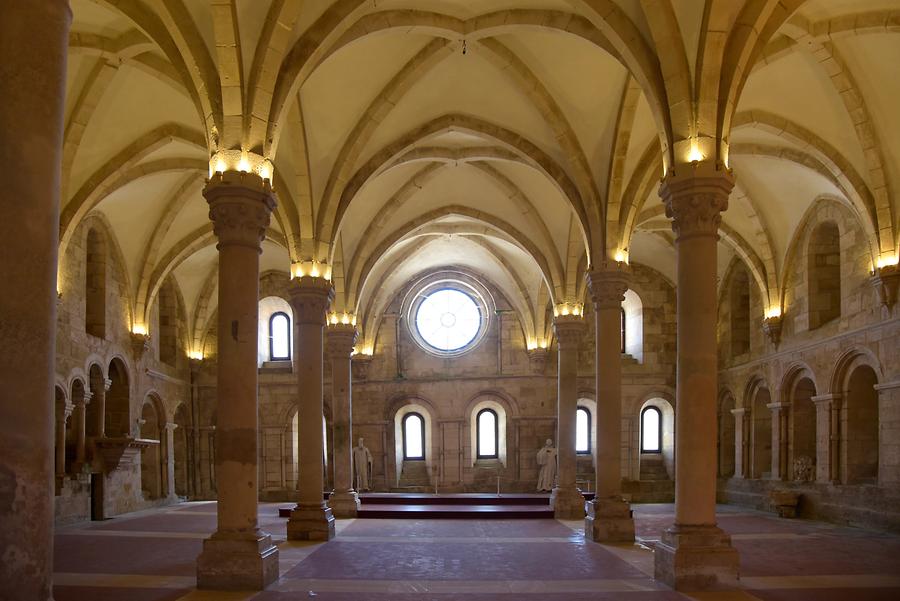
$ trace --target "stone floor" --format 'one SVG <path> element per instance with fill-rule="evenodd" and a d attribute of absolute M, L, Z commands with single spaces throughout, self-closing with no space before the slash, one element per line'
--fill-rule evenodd
<path fill-rule="evenodd" d="M 284 601 L 314 598 L 324 601 L 484 601 L 495 599 L 510 601 L 660 601 L 696 599 L 702 601 L 895 601 L 900 598 L 900 536 L 800 520 L 780 520 L 772 515 L 721 505 L 718 524 L 731 534 L 741 556 L 741 591 L 682 596 L 651 580 L 653 555 L 648 546 L 672 520 L 672 504 L 634 506 L 639 545 L 603 546 L 584 541 L 580 523 L 549 520 L 338 520 L 338 538 L 328 543 L 285 543 L 285 520 L 278 518 L 276 504 L 260 504 L 260 520 L 280 545 L 281 579 L 263 593 L 224 593 L 194 590 L 194 563 L 204 537 L 215 528 L 215 503 L 193 503 L 119 517 L 105 522 L 66 527 L 57 530 L 55 554 L 55 601 L 82 601 Z"/>

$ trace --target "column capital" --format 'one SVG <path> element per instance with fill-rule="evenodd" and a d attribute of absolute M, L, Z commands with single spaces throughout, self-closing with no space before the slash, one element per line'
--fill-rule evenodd
<path fill-rule="evenodd" d="M 255 249 L 261 253 L 261 245 L 270 221 L 270 215 L 276 204 L 270 182 L 253 173 L 227 171 L 214 173 L 205 186 L 203 193 L 210 207 L 209 216 L 214 225 L 214 232 L 218 239 L 218 249 L 227 246 L 243 246 Z"/>
<path fill-rule="evenodd" d="M 165 429 L 169 432 L 173 432 L 179 427 L 177 423 L 171 422 L 166 422 L 164 425 Z"/>
<path fill-rule="evenodd" d="M 292 280 L 289 290 L 295 322 L 301 324 L 326 325 L 326 313 L 335 295 L 334 288 L 331 281 L 321 277 L 303 276 Z"/>
<path fill-rule="evenodd" d="M 731 414 L 735 416 L 736 417 L 741 417 L 745 415 L 747 411 L 747 409 L 742 407 L 730 410 Z"/>
<path fill-rule="evenodd" d="M 787 409 L 791 407 L 791 403 L 787 402 L 774 402 L 766 404 L 767 408 L 768 408 L 774 412 L 779 411 L 783 409 Z"/>
<path fill-rule="evenodd" d="M 93 396 L 93 391 L 92 393 L 89 389 L 85 389 L 81 398 L 74 401 L 74 406 L 85 406 L 89 404 Z"/>
<path fill-rule="evenodd" d="M 325 331 L 325 337 L 326 351 L 332 359 L 350 359 L 358 336 L 357 328 L 351 324 L 336 323 L 338 324 L 328 324 Z"/>
<path fill-rule="evenodd" d="M 363 354 L 359 353 L 351 356 L 351 367 L 353 379 L 360 380 L 366 380 L 368 376 L 369 368 L 372 362 L 373 355 L 369 354 Z"/>
<path fill-rule="evenodd" d="M 588 284 L 595 311 L 604 308 L 619 308 L 624 300 L 624 294 L 628 290 L 631 273 L 630 267 L 623 262 L 604 260 L 601 264 L 587 273 Z"/>
<path fill-rule="evenodd" d="M 554 318 L 553 326 L 560 350 L 574 349 L 577 350 L 586 328 L 585 320 L 579 315 L 571 315 L 559 315 Z"/>
<path fill-rule="evenodd" d="M 732 172 L 723 165 L 708 161 L 702 161 L 678 166 L 670 170 L 660 183 L 659 194 L 665 205 L 666 216 L 673 219 L 672 227 L 677 239 L 695 236 L 717 236 L 722 214 L 728 207 L 728 199 L 735 182 Z"/>
<path fill-rule="evenodd" d="M 830 394 L 824 394 L 811 397 L 810 398 L 811 401 L 816 404 L 822 404 L 824 407 L 834 401 L 839 401 L 843 396 L 839 393 L 832 393 Z"/>

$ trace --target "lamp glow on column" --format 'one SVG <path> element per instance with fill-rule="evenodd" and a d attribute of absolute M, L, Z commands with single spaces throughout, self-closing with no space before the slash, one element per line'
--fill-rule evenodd
<path fill-rule="evenodd" d="M 316 278 L 320 277 L 330 281 L 332 276 L 332 267 L 326 263 L 313 260 L 306 260 L 293 263 L 291 269 L 291 274 L 292 278 L 310 277 Z"/>
<path fill-rule="evenodd" d="M 218 173 L 223 173 L 227 171 L 237 171 L 245 173 L 254 173 L 263 179 L 272 182 L 274 175 L 274 166 L 270 160 L 257 154 L 240 150 L 218 150 L 211 158 L 209 162 L 209 176 Z"/>
<path fill-rule="evenodd" d="M 356 325 L 356 317 L 354 314 L 346 312 L 333 312 L 328 314 L 328 325 L 336 325 L 340 324 L 345 325 Z"/>
<path fill-rule="evenodd" d="M 614 255 L 614 260 L 618 263 L 623 263 L 628 264 L 629 260 L 629 256 L 627 251 L 623 249 L 617 249 Z"/>
<path fill-rule="evenodd" d="M 566 316 L 570 315 L 577 316 L 583 315 L 583 303 L 566 302 L 557 304 L 554 308 L 554 316 L 557 317 L 561 315 Z"/>

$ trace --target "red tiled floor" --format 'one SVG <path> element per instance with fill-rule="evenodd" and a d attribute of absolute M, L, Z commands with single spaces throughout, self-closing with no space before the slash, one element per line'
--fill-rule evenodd
<path fill-rule="evenodd" d="M 829 589 L 781 589 L 755 590 L 751 593 L 762 601 L 897 601 L 900 597 L 900 588 L 864 588 L 860 589 L 836 588 Z"/>
<path fill-rule="evenodd" d="M 469 520 L 452 521 L 430 520 L 357 520 L 344 530 L 343 534 L 349 536 L 370 536 L 407 538 L 440 537 L 569 537 L 573 535 L 572 530 L 555 520 L 487 520 L 483 521 Z"/>
<path fill-rule="evenodd" d="M 54 601 L 175 601 L 189 592 L 189 589 L 159 589 L 137 588 L 97 587 L 54 586 L 53 591 Z"/>
<path fill-rule="evenodd" d="M 254 597 L 252 601 L 298 601 L 302 599 L 314 599 L 318 601 L 687 601 L 688 597 L 672 591 L 608 592 L 586 593 L 558 593 L 554 594 L 540 593 L 529 594 L 517 593 L 476 594 L 470 593 L 448 594 L 422 593 L 400 594 L 395 593 L 325 592 L 316 592 L 314 597 L 309 597 L 308 592 L 287 592 L 266 591 Z"/>
<path fill-rule="evenodd" d="M 55 537 L 54 572 L 164 575 L 191 576 L 195 574 L 195 561 L 202 548 L 202 539 L 196 539 L 101 536 L 83 535 L 59 535 Z"/>

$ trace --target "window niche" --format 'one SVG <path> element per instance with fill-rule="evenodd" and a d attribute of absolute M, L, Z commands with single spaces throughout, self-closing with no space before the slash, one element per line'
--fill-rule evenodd
<path fill-rule="evenodd" d="M 95 228 L 90 228 L 86 237 L 85 292 L 85 330 L 88 334 L 105 339 L 106 327 L 107 242 L 104 234 Z"/>
<path fill-rule="evenodd" d="M 750 313 L 751 309 L 750 296 L 750 280 L 746 269 L 742 265 L 734 270 L 731 280 L 730 293 L 730 320 L 731 342 L 731 356 L 736 357 L 748 353 L 750 349 Z"/>
<path fill-rule="evenodd" d="M 841 316 L 841 276 L 840 233 L 837 224 L 829 221 L 817 225 L 810 235 L 807 253 L 808 267 L 807 271 L 809 324 L 809 329 L 814 330 Z"/>

